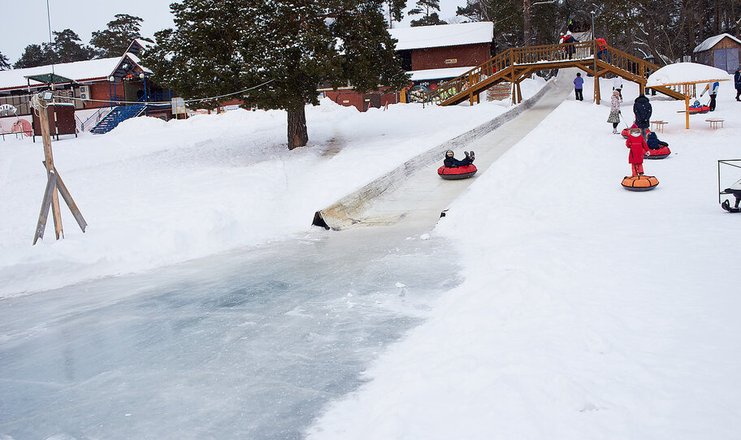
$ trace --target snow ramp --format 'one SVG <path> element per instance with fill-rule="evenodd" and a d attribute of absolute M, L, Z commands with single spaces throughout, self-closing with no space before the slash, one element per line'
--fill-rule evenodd
<path fill-rule="evenodd" d="M 449 204 L 477 178 L 453 181 L 440 179 L 436 171 L 442 163 L 444 152 L 450 148 L 461 156 L 463 150 L 474 150 L 476 154 L 476 164 L 479 174 L 485 172 L 501 155 L 518 142 L 564 101 L 573 88 L 572 81 L 578 69 L 561 69 L 557 77 L 548 81 L 544 87 L 532 97 L 495 118 L 467 132 L 441 144 L 405 162 L 396 168 L 329 206 L 316 212 L 312 224 L 328 229 L 339 230 L 362 226 L 389 225 L 400 223 L 428 228 L 433 227 Z"/>

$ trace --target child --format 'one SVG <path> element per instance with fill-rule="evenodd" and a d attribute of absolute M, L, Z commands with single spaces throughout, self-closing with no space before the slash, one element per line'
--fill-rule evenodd
<path fill-rule="evenodd" d="M 581 101 L 583 101 L 583 85 L 584 81 L 582 77 L 581 78 L 581 73 L 577 73 L 577 75 L 573 82 L 575 87 L 575 99 Z"/>
<path fill-rule="evenodd" d="M 660 149 L 664 147 L 668 147 L 669 145 L 668 143 L 660 140 L 657 136 L 655 132 L 650 132 L 647 136 L 647 142 L 648 148 L 653 150 Z"/>
<path fill-rule="evenodd" d="M 702 97 L 705 92 L 709 92 L 710 96 L 710 102 L 709 107 L 710 107 L 709 111 L 714 111 L 716 107 L 716 99 L 718 91 L 719 86 L 719 82 L 717 81 L 712 83 L 708 83 L 703 91 L 700 96 Z"/>
<path fill-rule="evenodd" d="M 642 175 L 644 174 L 643 165 L 643 161 L 644 157 L 649 150 L 647 143 L 643 137 L 639 128 L 631 128 L 630 133 L 626 141 L 626 145 L 630 150 L 628 160 L 631 165 L 632 175 L 633 177 Z"/>
<path fill-rule="evenodd" d="M 614 90 L 611 98 L 611 102 L 610 113 L 607 122 L 612 123 L 613 129 L 613 134 L 618 134 L 617 127 L 620 121 L 620 106 L 622 103 L 622 99 L 618 90 Z"/>
<path fill-rule="evenodd" d="M 473 151 L 469 152 L 464 150 L 465 159 L 461 160 L 454 159 L 454 152 L 451 150 L 447 150 L 445 154 L 444 165 L 446 167 L 454 168 L 461 166 L 467 166 L 472 164 L 475 158 L 475 155 Z"/>

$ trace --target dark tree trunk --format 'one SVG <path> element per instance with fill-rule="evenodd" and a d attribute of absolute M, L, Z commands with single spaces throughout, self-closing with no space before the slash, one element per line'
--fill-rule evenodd
<path fill-rule="evenodd" d="M 299 106 L 292 107 L 287 110 L 288 116 L 288 146 L 289 150 L 307 145 L 308 140 L 308 136 L 306 123 L 305 108 L 304 104 Z"/>

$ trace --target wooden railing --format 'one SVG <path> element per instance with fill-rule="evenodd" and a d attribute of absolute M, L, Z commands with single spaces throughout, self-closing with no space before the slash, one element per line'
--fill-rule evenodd
<path fill-rule="evenodd" d="M 508 49 L 458 77 L 444 83 L 428 95 L 426 101 L 436 103 L 449 103 L 460 102 L 461 98 L 471 93 L 477 93 L 493 84 L 498 80 L 507 80 L 507 77 L 517 75 L 513 71 L 514 67 L 544 65 L 544 69 L 554 68 L 553 63 L 567 67 L 570 62 L 583 67 L 584 60 L 593 60 L 595 44 L 592 40 L 583 42 L 553 45 L 528 46 Z M 598 54 L 598 59 L 608 65 L 609 70 L 629 80 L 644 84 L 648 75 L 659 68 L 657 65 L 614 48 L 608 46 L 605 51 Z M 656 87 L 659 91 L 680 100 L 680 93 L 671 89 Z"/>

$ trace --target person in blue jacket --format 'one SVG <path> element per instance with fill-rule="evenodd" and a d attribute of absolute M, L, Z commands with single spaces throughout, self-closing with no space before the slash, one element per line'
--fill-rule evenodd
<path fill-rule="evenodd" d="M 473 151 L 470 152 L 464 151 L 465 157 L 462 161 L 454 158 L 454 152 L 451 150 L 447 150 L 445 154 L 444 165 L 446 167 L 452 168 L 471 165 L 475 159 L 475 155 Z"/>
<path fill-rule="evenodd" d="M 635 123 L 638 128 L 640 128 L 644 139 L 646 139 L 646 132 L 650 125 L 650 118 L 652 114 L 652 107 L 649 100 L 645 95 L 642 94 L 635 99 L 633 109 L 635 117 Z"/>
<path fill-rule="evenodd" d="M 668 147 L 670 145 L 666 142 L 660 140 L 657 136 L 655 132 L 650 132 L 647 136 L 647 142 L 649 149 L 660 149 L 664 147 Z"/>
<path fill-rule="evenodd" d="M 584 80 L 581 76 L 581 73 L 577 73 L 577 75 L 573 82 L 574 83 L 575 91 L 575 98 L 576 100 L 583 101 L 583 86 Z"/>
<path fill-rule="evenodd" d="M 734 75 L 734 81 L 736 92 L 736 98 L 734 98 L 738 101 L 741 101 L 740 97 L 741 95 L 741 67 L 738 67 Z"/>
<path fill-rule="evenodd" d="M 703 91 L 700 96 L 702 97 L 705 92 L 709 92 L 710 98 L 709 111 L 714 111 L 716 107 L 716 100 L 717 94 L 719 87 L 719 82 L 717 81 L 713 83 L 708 83 Z"/>

